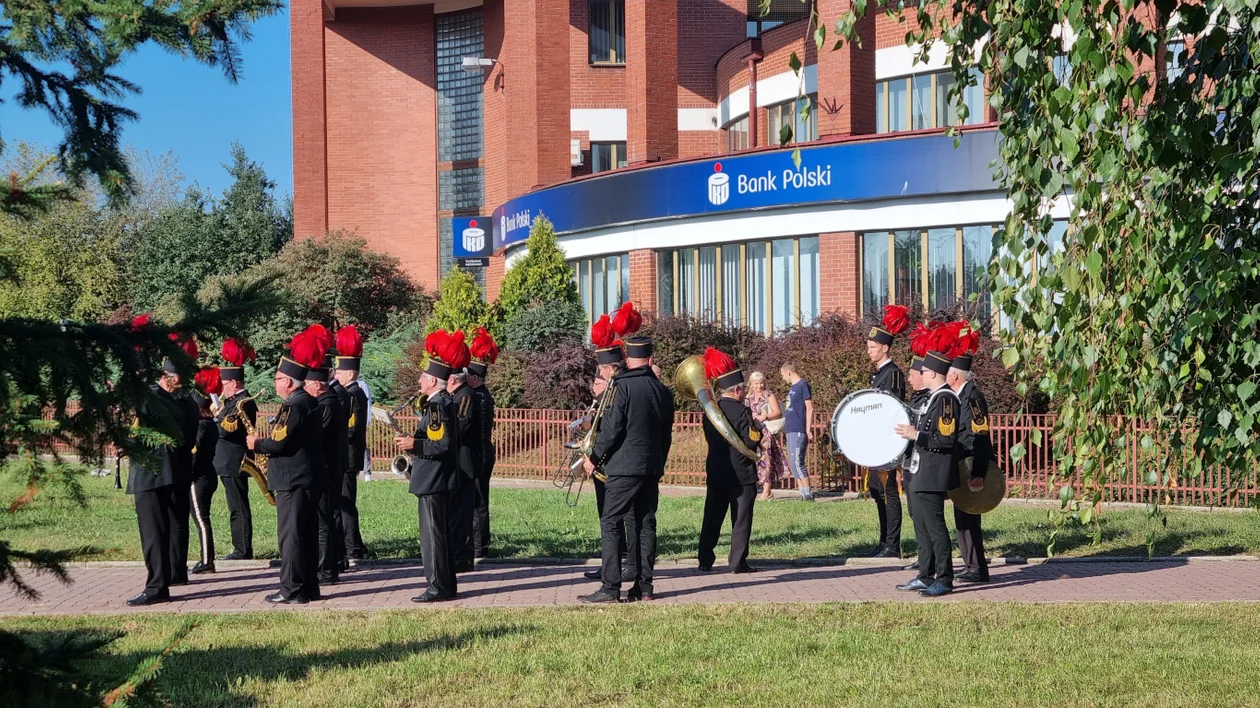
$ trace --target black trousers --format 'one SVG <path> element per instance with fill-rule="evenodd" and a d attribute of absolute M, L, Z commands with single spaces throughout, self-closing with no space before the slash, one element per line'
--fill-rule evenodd
<path fill-rule="evenodd" d="M 345 554 L 344 542 L 345 536 L 339 511 L 342 483 L 341 479 L 337 479 L 320 491 L 317 509 L 318 539 L 318 573 L 335 576 L 341 571 L 341 564 Z"/>
<path fill-rule="evenodd" d="M 912 503 L 913 495 L 909 492 L 910 486 L 911 475 L 908 470 L 903 468 L 901 475 L 901 488 L 907 490 L 906 499 L 905 498 L 906 515 L 910 516 L 912 521 L 912 532 L 913 530 L 913 507 Z"/>
<path fill-rule="evenodd" d="M 715 559 L 715 550 L 728 509 L 731 517 L 731 543 L 728 561 L 730 571 L 747 565 L 752 524 L 754 503 L 758 488 L 756 484 L 733 487 L 717 487 L 711 486 L 707 487 L 698 552 L 699 563 L 703 566 L 712 566 Z"/>
<path fill-rule="evenodd" d="M 311 489 L 274 490 L 277 503 L 277 518 L 279 549 L 281 554 L 280 577 L 280 592 L 289 597 L 300 595 L 312 600 L 319 597 L 316 569 L 318 561 L 318 522 L 317 517 L 318 491 Z"/>
<path fill-rule="evenodd" d="M 947 492 L 926 492 L 914 491 L 913 518 L 918 549 L 919 579 L 929 585 L 934 581 L 938 581 L 952 586 L 953 579 L 952 554 L 952 545 L 944 516 L 944 508 Z"/>
<path fill-rule="evenodd" d="M 879 543 L 884 547 L 900 553 L 900 545 L 902 520 L 902 511 L 898 481 L 899 469 L 886 472 L 886 482 L 880 482 L 881 472 L 870 470 L 868 478 L 868 490 L 876 505 L 879 522 Z"/>
<path fill-rule="evenodd" d="M 459 487 L 449 493 L 448 529 L 448 537 L 454 562 L 458 566 L 471 565 L 474 557 L 473 528 L 473 519 L 475 510 L 476 480 L 461 474 Z"/>
<path fill-rule="evenodd" d="M 344 537 L 344 544 L 346 556 L 352 558 L 360 559 L 366 556 L 366 549 L 360 532 L 359 513 L 357 506 L 357 492 L 358 468 L 353 472 L 346 472 L 343 476 L 340 503 L 340 514 Z"/>
<path fill-rule="evenodd" d="M 631 540 L 626 542 L 629 577 L 635 578 L 633 589 L 645 594 L 653 593 L 653 572 L 656 555 L 656 515 L 659 498 L 659 477 L 654 476 L 612 476 L 606 484 L 605 506 L 601 519 L 603 591 L 619 596 L 622 576 L 621 550 L 622 542 L 628 535 Z M 628 514 L 628 524 L 622 525 Z"/>
<path fill-rule="evenodd" d="M 170 525 L 171 545 L 170 549 L 171 559 L 171 583 L 186 583 L 188 579 L 188 556 L 192 485 L 188 484 L 176 484 L 171 487 Z"/>
<path fill-rule="evenodd" d="M 965 571 L 975 573 L 984 578 L 988 578 L 989 572 L 983 540 L 981 524 L 981 516 L 968 513 L 960 510 L 955 505 L 954 516 L 958 545 Z"/>
<path fill-rule="evenodd" d="M 170 526 L 174 486 L 168 486 L 149 491 L 135 492 L 134 497 L 141 543 L 147 574 L 144 592 L 151 596 L 168 590 L 171 580 L 171 560 L 172 556 Z"/>
<path fill-rule="evenodd" d="M 451 492 L 442 492 L 434 494 L 419 496 L 418 506 L 422 556 L 425 576 L 429 586 L 425 593 L 446 597 L 454 596 L 457 591 L 453 552 L 448 536 L 450 525 L 448 517 L 451 504 Z"/>
<path fill-rule="evenodd" d="M 598 513 L 601 523 L 603 518 L 606 496 L 606 484 L 597 479 L 593 479 Z M 628 535 L 625 529 L 623 519 L 623 528 L 621 532 L 621 542 L 619 548 L 619 556 L 627 556 L 626 540 Z"/>
<path fill-rule="evenodd" d="M 214 539 L 210 516 L 211 503 L 219 485 L 218 477 L 212 474 L 204 474 L 193 481 L 191 491 L 192 519 L 197 529 L 200 548 L 199 562 L 205 564 L 212 564 L 215 559 L 215 550 Z"/>
<path fill-rule="evenodd" d="M 247 476 L 221 478 L 229 511 L 233 550 L 247 558 L 253 558 L 252 535 L 253 537 L 252 512 L 249 502 L 248 494 L 251 478 Z"/>
<path fill-rule="evenodd" d="M 477 558 L 484 558 L 488 556 L 491 542 L 489 504 L 490 483 L 492 467 L 492 465 L 476 478 L 474 486 L 473 526 L 472 530 L 473 556 Z"/>

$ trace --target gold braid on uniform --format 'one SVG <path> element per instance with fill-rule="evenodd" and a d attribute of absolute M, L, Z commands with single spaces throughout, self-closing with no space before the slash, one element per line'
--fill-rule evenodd
<path fill-rule="evenodd" d="M 287 420 L 289 416 L 290 408 L 286 405 L 281 411 L 276 424 L 272 431 L 271 439 L 278 442 L 284 441 L 287 436 Z"/>
<path fill-rule="evenodd" d="M 990 429 L 987 418 L 983 413 L 978 402 L 973 400 L 970 404 L 972 415 L 971 429 L 974 435 L 989 435 Z"/>
<path fill-rule="evenodd" d="M 426 432 L 428 439 L 432 441 L 440 441 L 445 435 L 441 404 L 436 402 L 428 404 L 428 424 Z"/>
<path fill-rule="evenodd" d="M 943 407 L 941 415 L 938 419 L 938 430 L 942 436 L 950 436 L 954 434 L 956 427 L 951 401 L 947 398 L 943 400 Z"/>

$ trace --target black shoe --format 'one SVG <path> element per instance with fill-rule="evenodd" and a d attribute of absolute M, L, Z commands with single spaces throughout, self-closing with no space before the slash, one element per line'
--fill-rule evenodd
<path fill-rule="evenodd" d="M 614 604 L 619 602 L 619 596 L 602 590 L 591 594 L 578 596 L 578 600 L 583 603 L 590 604 Z"/>
<path fill-rule="evenodd" d="M 915 560 L 910 564 L 902 568 L 902 570 L 909 571 L 915 570 L 919 570 L 920 566 L 919 561 Z"/>
<path fill-rule="evenodd" d="M 896 586 L 897 591 L 909 592 L 926 590 L 929 586 L 916 577 L 910 582 Z"/>
<path fill-rule="evenodd" d="M 466 573 L 475 570 L 473 562 L 466 561 L 464 562 L 456 563 L 454 567 L 454 573 Z"/>
<path fill-rule="evenodd" d="M 758 572 L 760 569 L 756 567 L 749 564 L 744 564 L 731 571 L 734 574 L 742 574 Z"/>
<path fill-rule="evenodd" d="M 456 599 L 454 595 L 442 595 L 435 592 L 430 592 L 426 591 L 426 592 L 418 596 L 411 598 L 412 602 L 421 604 L 442 602 Z"/>
<path fill-rule="evenodd" d="M 338 575 L 334 573 L 321 572 L 317 574 L 317 582 L 321 585 L 334 585 L 338 583 L 339 579 Z"/>
<path fill-rule="evenodd" d="M 228 560 L 228 561 L 252 559 L 252 554 L 245 554 L 239 551 L 235 550 L 230 553 L 219 557 L 219 560 Z"/>
<path fill-rule="evenodd" d="M 130 606 L 141 606 L 153 604 L 164 601 L 169 600 L 169 591 L 164 590 L 154 594 L 143 592 L 136 596 L 127 600 L 126 604 Z"/>
<path fill-rule="evenodd" d="M 885 547 L 879 546 L 867 552 L 862 554 L 862 557 L 873 558 L 877 557 L 881 557 L 885 551 Z"/>
<path fill-rule="evenodd" d="M 216 571 L 214 562 L 207 563 L 203 562 L 199 562 L 188 572 L 192 574 L 214 573 Z"/>
<path fill-rule="evenodd" d="M 286 596 L 281 592 L 277 592 L 264 598 L 268 603 L 275 604 L 308 604 L 309 600 L 301 595 Z"/>
<path fill-rule="evenodd" d="M 168 587 L 181 586 L 188 585 L 189 581 L 188 577 L 183 577 L 183 578 L 171 580 L 168 584 Z"/>
<path fill-rule="evenodd" d="M 641 601 L 650 602 L 655 600 L 654 595 L 651 593 L 632 592 L 634 591 L 628 593 L 624 599 L 619 601 L 623 604 L 628 604 Z"/>
<path fill-rule="evenodd" d="M 583 573 L 584 578 L 591 580 L 600 580 L 602 577 L 602 572 L 599 568 L 595 570 L 587 571 Z"/>
<path fill-rule="evenodd" d="M 957 581 L 969 583 L 986 583 L 990 581 L 989 576 L 975 571 L 967 571 L 954 576 Z"/>
<path fill-rule="evenodd" d="M 925 589 L 920 591 L 920 596 L 931 597 L 939 597 L 951 593 L 953 590 L 952 585 L 946 584 L 937 580 L 932 585 Z"/>
<path fill-rule="evenodd" d="M 710 572 L 714 569 L 712 565 L 703 565 L 703 564 L 698 567 L 698 571 L 705 572 Z"/>
<path fill-rule="evenodd" d="M 879 552 L 873 555 L 874 558 L 893 558 L 900 559 L 900 553 L 892 548 L 885 547 Z"/>
<path fill-rule="evenodd" d="M 366 555 L 365 553 L 352 553 L 347 555 L 347 559 L 350 560 L 360 561 L 365 559 Z"/>

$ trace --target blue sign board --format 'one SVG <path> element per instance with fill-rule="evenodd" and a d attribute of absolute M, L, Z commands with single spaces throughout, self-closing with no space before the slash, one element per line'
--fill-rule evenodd
<path fill-rule="evenodd" d="M 477 216 L 479 217 L 453 217 L 452 222 L 453 246 L 453 256 L 462 267 L 488 267 L 493 250 L 493 240 L 490 218 Z"/>
<path fill-rule="evenodd" d="M 990 163 L 998 158 L 996 130 L 963 133 L 956 149 L 952 138 L 941 134 L 848 142 L 802 148 L 799 167 L 793 163 L 790 149 L 635 169 L 567 183 L 530 193 L 503 204 L 492 215 L 494 249 L 526 240 L 532 220 L 541 214 L 550 218 L 558 234 L 641 222 L 753 210 L 998 190 Z"/>

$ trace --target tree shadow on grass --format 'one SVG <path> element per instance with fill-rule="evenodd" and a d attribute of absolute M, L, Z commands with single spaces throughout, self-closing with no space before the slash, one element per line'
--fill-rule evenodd
<path fill-rule="evenodd" d="M 478 643 L 533 631 L 533 626 L 514 625 L 490 627 L 443 635 L 422 641 L 384 642 L 374 646 L 303 652 L 296 652 L 282 644 L 243 646 L 230 643 L 203 648 L 178 648 L 164 659 L 162 671 L 156 682 L 157 691 L 146 690 L 130 705 L 150 707 L 177 705 L 183 707 L 234 706 L 247 707 L 261 705 L 256 697 L 233 690 L 240 680 L 258 681 L 268 684 L 305 680 L 320 672 L 331 669 L 357 669 L 403 661 L 417 654 L 457 651 Z M 149 655 L 141 652 L 102 654 L 88 663 L 85 671 L 95 689 L 105 690 L 122 682 L 138 663 Z M 189 644 L 205 643 L 215 630 L 212 620 L 193 630 Z M 40 641 L 52 641 L 69 630 L 28 632 L 27 636 Z M 327 643 L 336 644 L 336 637 L 330 634 Z"/>

